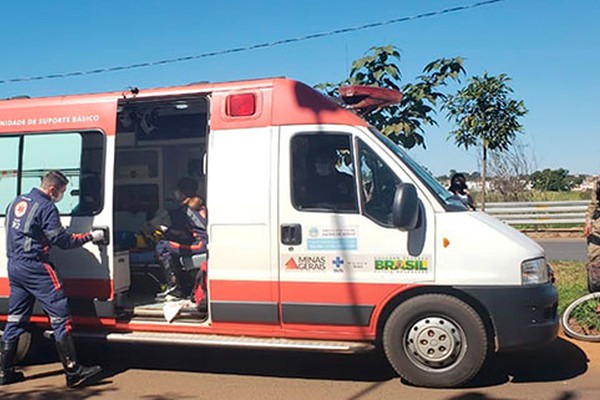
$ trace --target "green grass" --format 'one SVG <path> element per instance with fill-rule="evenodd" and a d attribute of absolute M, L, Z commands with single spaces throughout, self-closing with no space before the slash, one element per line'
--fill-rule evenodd
<path fill-rule="evenodd" d="M 591 200 L 591 191 L 580 191 L 558 192 L 531 190 L 512 194 L 508 196 L 492 191 L 486 192 L 486 203 L 495 202 L 518 201 L 529 201 L 533 202 L 542 201 L 568 201 Z M 471 194 L 480 208 L 481 206 L 481 191 L 471 190 Z"/>
<path fill-rule="evenodd" d="M 550 230 L 571 231 L 579 231 L 583 236 L 584 224 L 582 223 L 578 224 L 538 224 L 534 225 L 528 224 L 516 224 L 511 226 L 516 229 L 522 231 L 546 231 Z"/>
<path fill-rule="evenodd" d="M 566 192 L 559 192 L 541 191 L 531 190 L 531 201 L 566 201 L 591 200 L 591 191 L 579 192 L 572 191 Z"/>
<path fill-rule="evenodd" d="M 597 312 L 598 307 L 600 303 L 597 299 L 589 300 L 577 306 L 570 315 L 577 321 L 579 328 L 582 332 L 591 333 L 596 333 L 600 328 L 599 318 Z"/>
<path fill-rule="evenodd" d="M 556 280 L 556 285 L 559 295 L 559 302 L 558 309 L 560 315 L 570 303 L 588 292 L 587 287 L 587 275 L 585 263 L 578 261 L 551 261 L 550 263 L 555 274 Z"/>

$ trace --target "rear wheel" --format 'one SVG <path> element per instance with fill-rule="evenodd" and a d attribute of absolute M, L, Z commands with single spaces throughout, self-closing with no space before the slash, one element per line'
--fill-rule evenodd
<path fill-rule="evenodd" d="M 54 341 L 52 341 L 44 337 L 41 329 L 32 326 L 29 331 L 24 332 L 19 336 L 15 358 L 15 362 L 21 364 L 24 362 L 28 363 L 36 359 L 40 356 L 46 356 L 48 352 L 48 349 L 53 349 L 48 345 Z"/>
<path fill-rule="evenodd" d="M 30 353 L 32 345 L 32 333 L 28 332 L 25 332 L 19 336 L 19 338 L 15 358 L 17 363 L 23 361 Z"/>
<path fill-rule="evenodd" d="M 485 360 L 488 350 L 488 342 L 485 327 L 480 317 L 472 307 L 458 299 L 448 295 L 431 294 L 414 297 L 400 304 L 391 314 L 385 325 L 383 333 L 383 344 L 385 353 L 391 365 L 402 378 L 413 385 L 431 387 L 453 387 L 465 384 L 479 372 Z"/>
<path fill-rule="evenodd" d="M 20 335 L 15 356 L 15 361 L 18 362 L 22 361 L 30 352 L 31 348 L 32 337 L 30 332 L 25 332 Z M 3 339 L 3 330 L 0 330 L 0 335 Z M 4 327 L 1 328 L 4 329 Z"/>

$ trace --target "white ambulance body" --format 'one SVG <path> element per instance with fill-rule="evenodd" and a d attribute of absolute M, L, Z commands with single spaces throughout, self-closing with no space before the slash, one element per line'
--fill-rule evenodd
<path fill-rule="evenodd" d="M 73 251 L 53 250 L 52 257 L 70 299 L 76 335 L 111 341 L 296 349 L 338 352 L 366 351 L 380 343 L 394 369 L 410 383 L 427 386 L 457 386 L 473 378 L 489 353 L 548 344 L 557 335 L 556 295 L 541 247 L 525 236 L 483 212 L 469 212 L 401 149 L 354 114 L 303 84 L 283 78 L 270 79 L 88 95 L 0 101 L 0 321 L 7 320 L 9 288 L 6 266 L 4 208 L 15 195 L 29 191 L 48 169 L 61 169 L 72 180 L 60 208 L 64 224 L 77 233 L 101 226 L 110 231 L 110 242 L 101 246 L 90 244 Z M 144 243 L 139 234 L 155 215 L 174 206 L 173 193 L 177 180 L 185 175 L 196 179 L 208 206 L 207 312 L 198 311 L 193 303 L 181 305 L 174 317 L 165 318 L 165 304 L 153 299 L 164 281 L 150 243 Z M 349 186 L 344 189 L 317 170 L 317 154 L 329 152 L 335 156 L 333 173 Z M 48 321 L 37 307 L 32 318 L 32 328 L 48 329 Z M 198 265 L 182 259 L 192 272 Z M 327 194 L 332 188 L 340 193 L 333 199 Z"/>

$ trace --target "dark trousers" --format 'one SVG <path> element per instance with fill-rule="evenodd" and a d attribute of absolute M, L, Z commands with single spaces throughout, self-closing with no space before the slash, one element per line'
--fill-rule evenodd
<path fill-rule="evenodd" d="M 199 240 L 189 245 L 183 245 L 176 242 L 166 240 L 162 240 L 157 243 L 156 248 L 157 256 L 165 270 L 166 279 L 169 286 L 174 288 L 178 288 L 183 296 L 188 296 L 194 287 L 194 283 L 192 277 L 183 272 L 181 263 L 178 257 L 189 255 L 200 254 L 206 251 L 205 241 Z"/>
<path fill-rule="evenodd" d="M 176 242 L 166 240 L 162 240 L 157 243 L 156 248 L 156 252 L 158 257 L 160 261 L 171 261 L 175 257 L 179 257 L 187 255 L 192 255 L 204 253 L 206 249 L 205 241 L 199 240 L 189 245 L 183 245 Z"/>
<path fill-rule="evenodd" d="M 26 330 L 33 308 L 35 300 L 39 301 L 50 320 L 56 341 L 60 341 L 71 329 L 71 320 L 69 307 L 61 282 L 54 269 L 50 264 L 32 260 L 11 260 L 8 264 L 8 270 L 10 290 L 8 319 L 3 336 L 3 341 L 8 342 L 16 340 Z"/>

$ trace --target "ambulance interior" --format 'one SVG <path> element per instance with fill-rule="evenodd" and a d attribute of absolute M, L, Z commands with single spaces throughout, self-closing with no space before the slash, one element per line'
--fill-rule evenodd
<path fill-rule="evenodd" d="M 113 278 L 117 312 L 126 318 L 146 318 L 162 320 L 186 320 L 201 321 L 206 319 L 206 306 L 201 309 L 195 304 L 193 293 L 186 299 L 173 304 L 155 296 L 167 286 L 165 272 L 159 263 L 154 250 L 157 241 L 161 239 L 160 229 L 156 229 L 156 221 L 165 218 L 168 225 L 168 211 L 178 207 L 178 202 L 174 196 L 177 183 L 181 177 L 191 177 L 198 182 L 198 195 L 206 199 L 205 167 L 209 103 L 205 96 L 145 99 L 129 99 L 119 101 L 116 141 L 114 207 L 114 235 L 115 261 Z M 179 259 L 184 267 L 184 272 L 189 279 L 197 278 L 198 265 L 194 265 L 189 255 Z M 176 312 L 175 316 L 167 315 L 167 309 Z"/>

